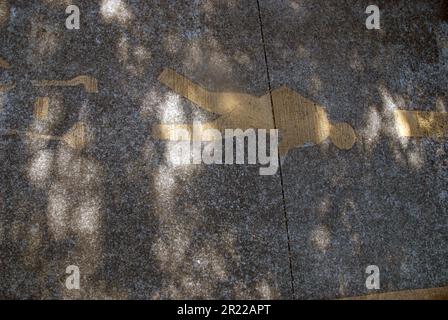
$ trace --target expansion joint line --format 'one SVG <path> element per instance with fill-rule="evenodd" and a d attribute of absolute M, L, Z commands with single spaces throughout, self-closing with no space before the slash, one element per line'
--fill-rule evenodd
<path fill-rule="evenodd" d="M 284 188 L 284 184 L 282 170 L 282 165 L 280 157 L 280 153 L 278 152 L 279 173 L 281 181 L 282 197 L 283 210 L 285 221 L 286 230 L 288 246 L 288 250 L 289 266 L 291 281 L 291 290 L 293 299 L 295 298 L 294 279 L 292 264 L 292 259 L 291 244 L 289 230 L 289 225 L 287 212 L 286 207 L 285 193 Z M 273 119 L 275 129 L 277 127 L 273 105 L 272 90 L 271 85 L 271 81 L 268 63 L 267 53 L 262 20 L 262 15 L 259 0 L 256 0 L 257 4 L 258 14 L 259 18 L 260 30 L 265 62 L 266 72 L 268 82 L 268 86 Z"/>

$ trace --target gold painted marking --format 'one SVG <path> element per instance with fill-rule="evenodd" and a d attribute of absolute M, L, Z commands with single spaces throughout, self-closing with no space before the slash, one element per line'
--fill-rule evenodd
<path fill-rule="evenodd" d="M 308 142 L 319 144 L 328 138 L 340 149 L 347 150 L 352 148 L 356 141 L 356 135 L 352 127 L 346 123 L 331 123 L 324 108 L 303 97 L 296 92 L 286 87 L 282 87 L 272 92 L 273 106 L 278 129 L 281 131 L 282 139 L 279 149 L 279 154 L 284 155 L 291 149 L 299 145 L 303 145 Z"/>
<path fill-rule="evenodd" d="M 49 98 L 47 97 L 38 97 L 35 102 L 34 107 L 34 116 L 39 120 L 43 120 L 48 117 L 49 103 Z"/>
<path fill-rule="evenodd" d="M 11 84 L 0 84 L 0 93 L 6 92 L 16 87 L 14 83 Z M 0 68 L 6 69 L 10 69 L 10 66 L 8 62 L 2 58 L 0 56 Z"/>
<path fill-rule="evenodd" d="M 442 138 L 448 136 L 448 113 L 444 112 L 409 111 L 403 110 L 395 110 L 394 113 L 398 134 L 403 137 L 419 137 Z"/>
<path fill-rule="evenodd" d="M 420 289 L 414 290 L 410 290 L 394 292 L 390 292 L 356 297 L 345 298 L 342 300 L 448 300 L 448 287 L 441 287 L 439 288 Z"/>
<path fill-rule="evenodd" d="M 74 78 L 70 80 L 33 80 L 32 82 L 33 86 L 39 87 L 58 86 L 66 87 L 83 85 L 85 91 L 89 93 L 98 93 L 98 83 L 96 78 L 89 76 L 85 75 L 81 75 Z"/>
<path fill-rule="evenodd" d="M 11 68 L 9 63 L 7 61 L 0 57 L 0 67 L 4 69 L 9 69 Z"/>
<path fill-rule="evenodd" d="M 60 140 L 66 143 L 67 145 L 76 150 L 83 150 L 86 144 L 86 131 L 85 124 L 82 122 L 77 122 L 67 133 L 60 138 Z"/>
<path fill-rule="evenodd" d="M 193 136 L 192 125 L 184 124 L 161 124 L 156 126 L 153 131 L 154 136 L 160 139 L 173 141 L 182 140 L 211 141 L 217 138 L 213 136 L 206 136 L 204 130 L 209 129 L 217 129 L 222 132 L 226 129 L 274 129 L 274 124 L 269 94 L 259 97 L 246 94 L 227 92 L 211 92 L 201 87 L 170 69 L 164 69 L 158 80 L 176 92 L 205 110 L 221 115 L 217 120 L 202 124 L 195 130 L 196 136 Z M 272 92 L 274 113 L 277 121 L 277 126 L 283 136 L 279 151 L 280 155 L 284 155 L 291 149 L 303 145 L 308 142 L 319 144 L 329 137 L 336 146 L 341 149 L 351 149 L 356 141 L 356 136 L 352 127 L 345 123 L 331 124 L 323 107 L 318 106 L 285 86 Z M 186 137 L 178 137 L 180 129 L 186 129 L 190 134 Z"/>
<path fill-rule="evenodd" d="M 2 136 L 10 136 L 15 135 L 25 137 L 31 139 L 37 139 L 51 141 L 49 140 L 59 141 L 63 142 L 71 148 L 75 150 L 80 151 L 85 148 L 86 144 L 86 133 L 85 124 L 82 122 L 78 122 L 65 134 L 61 137 L 41 134 L 30 132 L 26 132 L 15 130 L 10 130 L 7 132 L 2 134 Z"/>
<path fill-rule="evenodd" d="M 2 93 L 6 92 L 15 88 L 15 84 L 11 84 L 3 85 L 5 84 L 0 84 L 0 93 Z"/>
<path fill-rule="evenodd" d="M 258 128 L 273 129 L 274 125 L 270 106 L 269 95 L 258 97 L 246 94 L 227 92 L 210 92 L 170 69 L 165 69 L 159 77 L 161 82 L 174 91 L 205 110 L 220 115 L 220 118 L 212 122 L 207 123 L 200 125 L 204 129 L 209 129 L 213 128 L 222 131 L 225 129 L 238 128 L 243 130 L 251 128 Z M 156 132 L 160 132 L 163 136 L 167 129 L 186 128 L 187 125 L 164 125 L 159 128 L 156 128 Z M 193 138 L 198 140 L 209 141 L 199 136 Z"/>
<path fill-rule="evenodd" d="M 9 21 L 10 11 L 8 1 L 4 0 L 0 0 L 0 25 L 4 25 L 5 23 Z"/>

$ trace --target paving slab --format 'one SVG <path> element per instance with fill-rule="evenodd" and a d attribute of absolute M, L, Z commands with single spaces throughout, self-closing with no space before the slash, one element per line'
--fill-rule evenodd
<path fill-rule="evenodd" d="M 334 298 L 402 290 L 445 286 L 448 282 L 448 236 L 447 157 L 448 145 L 446 139 L 402 137 L 394 117 L 395 110 L 446 111 L 448 100 L 446 89 L 448 85 L 446 39 L 447 34 L 446 1 L 336 1 L 285 1 L 260 0 L 265 43 L 272 91 L 284 86 L 299 94 L 307 104 L 315 104 L 325 109 L 331 122 L 345 122 L 354 128 L 358 142 L 349 150 L 339 149 L 329 138 L 319 144 L 310 144 L 291 150 L 283 158 L 282 172 L 291 246 L 295 298 Z M 381 15 L 381 30 L 367 30 L 365 10 L 369 4 L 379 5 Z M 366 267 L 374 264 L 380 269 L 380 290 L 367 290 L 366 285 Z"/>
<path fill-rule="evenodd" d="M 158 81 L 163 68 L 170 68 L 208 89 L 262 95 L 269 91 L 256 2 L 244 3 L 237 1 L 124 1 L 118 0 L 76 1 L 81 13 L 81 30 L 66 30 L 65 25 L 67 1 L 40 1 L 1 1 L 3 8 L 0 33 L 2 65 L 1 82 L 7 84 L 15 83 L 15 87 L 1 93 L 0 130 L 19 130 L 0 139 L 0 297 L 25 299 L 130 298 L 160 299 L 225 298 L 291 298 L 291 281 L 280 175 L 260 177 L 259 166 L 228 166 L 212 165 L 175 166 L 167 159 L 171 149 L 170 143 L 158 140 L 151 133 L 154 126 L 162 122 L 183 123 L 212 120 L 217 116 L 200 109 Z M 78 266 L 81 274 L 80 290 L 67 290 L 66 285 L 66 268 L 70 265 Z M 92 78 L 75 78 L 83 74 Z"/>

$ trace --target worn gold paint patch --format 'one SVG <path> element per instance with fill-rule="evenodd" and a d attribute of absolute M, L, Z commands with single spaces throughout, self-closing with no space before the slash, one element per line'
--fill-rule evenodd
<path fill-rule="evenodd" d="M 214 136 L 206 136 L 204 130 L 209 129 L 216 129 L 222 131 L 226 129 L 275 129 L 269 93 L 260 97 L 244 94 L 229 92 L 210 92 L 170 69 L 164 69 L 159 77 L 159 81 L 203 109 L 221 115 L 217 120 L 201 124 L 196 132 L 196 136 L 192 136 L 192 125 L 186 124 L 160 124 L 154 128 L 153 133 L 157 138 L 165 140 L 185 140 L 208 141 L 215 139 Z M 356 136 L 352 127 L 345 123 L 331 124 L 323 107 L 318 106 L 287 87 L 282 87 L 272 92 L 273 106 L 277 128 L 281 131 L 282 139 L 279 152 L 284 156 L 290 149 L 301 146 L 309 142 L 318 144 L 329 138 L 340 149 L 351 149 L 356 141 Z M 185 129 L 190 133 L 189 137 L 179 137 L 178 133 L 181 129 Z"/>
<path fill-rule="evenodd" d="M 277 127 L 281 131 L 282 139 L 279 149 L 281 155 L 285 154 L 294 147 L 303 145 L 308 142 L 319 144 L 328 138 L 340 149 L 351 149 L 356 141 L 356 135 L 352 127 L 346 123 L 331 123 L 324 108 L 303 97 L 296 92 L 286 87 L 282 87 L 272 92 L 273 106 Z"/>
<path fill-rule="evenodd" d="M 410 290 L 394 292 L 390 292 L 377 294 L 373 294 L 364 296 L 345 298 L 345 300 L 448 300 L 448 287 L 442 287 L 440 288 L 434 288 L 424 289 Z"/>
<path fill-rule="evenodd" d="M 6 92 L 14 88 L 15 86 L 15 84 L 13 83 L 11 84 L 0 84 L 0 93 Z M 7 61 L 0 57 L 0 68 L 6 69 L 10 69 L 10 65 Z"/>
<path fill-rule="evenodd" d="M 270 103 L 269 95 L 258 97 L 247 94 L 228 92 L 211 92 L 201 87 L 170 69 L 165 69 L 159 77 L 160 81 L 174 91 L 205 110 L 220 115 L 220 118 L 212 122 L 202 124 L 203 129 L 217 129 L 221 131 L 232 128 L 238 128 L 243 130 L 251 128 L 257 128 L 274 129 L 274 125 Z M 165 125 L 155 129 L 155 132 L 162 133 L 161 137 L 170 136 L 163 133 L 171 129 L 175 130 L 179 125 Z M 194 138 L 196 140 L 205 140 L 199 136 Z M 185 128 L 186 125 L 180 125 L 179 128 Z"/>
<path fill-rule="evenodd" d="M 6 92 L 15 88 L 15 85 L 13 84 L 0 84 L 0 93 Z"/>
<path fill-rule="evenodd" d="M 61 137 L 57 136 L 48 135 L 40 134 L 34 132 L 30 132 L 14 130 L 10 130 L 2 134 L 2 136 L 11 136 L 15 135 L 31 139 L 45 140 L 50 141 L 60 141 L 64 143 L 71 148 L 75 150 L 80 151 L 85 148 L 86 144 L 86 125 L 82 122 L 77 122 L 68 132 Z"/>
<path fill-rule="evenodd" d="M 398 134 L 403 137 L 421 137 L 442 138 L 448 136 L 448 113 L 444 112 L 433 112 L 417 111 L 395 110 L 394 113 Z"/>
<path fill-rule="evenodd" d="M 10 65 L 7 61 L 0 57 L 0 67 L 4 69 L 10 69 Z"/>
<path fill-rule="evenodd" d="M 10 12 L 8 1 L 4 0 L 0 0 L 0 26 L 2 26 L 6 24 L 9 20 Z"/>
<path fill-rule="evenodd" d="M 81 75 L 69 80 L 33 80 L 32 82 L 33 86 L 40 87 L 50 87 L 55 86 L 66 87 L 79 86 L 79 85 L 83 86 L 84 90 L 89 93 L 98 93 L 98 83 L 96 78 L 89 76 L 85 75 Z"/>
<path fill-rule="evenodd" d="M 441 48 L 448 48 L 448 40 L 442 40 L 444 41 L 440 41 L 439 46 Z"/>
<path fill-rule="evenodd" d="M 84 123 L 82 122 L 77 122 L 67 133 L 60 138 L 60 140 L 66 143 L 67 145 L 76 150 L 83 150 L 86 144 L 86 127 Z"/>
<path fill-rule="evenodd" d="M 34 107 L 34 117 L 39 120 L 43 120 L 47 118 L 49 109 L 49 98 L 47 97 L 38 97 L 35 102 Z"/>

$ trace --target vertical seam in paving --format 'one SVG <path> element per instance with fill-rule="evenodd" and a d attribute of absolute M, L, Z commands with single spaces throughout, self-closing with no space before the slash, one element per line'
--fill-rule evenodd
<path fill-rule="evenodd" d="M 284 188 L 284 184 L 282 170 L 282 166 L 280 157 L 280 153 L 278 151 L 278 155 L 279 171 L 281 180 L 282 198 L 283 210 L 285 221 L 286 230 L 287 238 L 288 252 L 289 266 L 291 281 L 291 288 L 293 300 L 295 298 L 294 279 L 292 264 L 292 257 L 289 230 L 288 215 L 287 215 L 285 195 Z M 273 107 L 273 103 L 270 74 L 269 70 L 267 54 L 264 34 L 263 29 L 262 17 L 260 4 L 258 0 L 256 1 L 257 5 L 260 27 L 261 37 L 264 55 L 268 85 L 271 107 L 274 125 L 274 128 L 277 128 L 274 110 Z"/>

